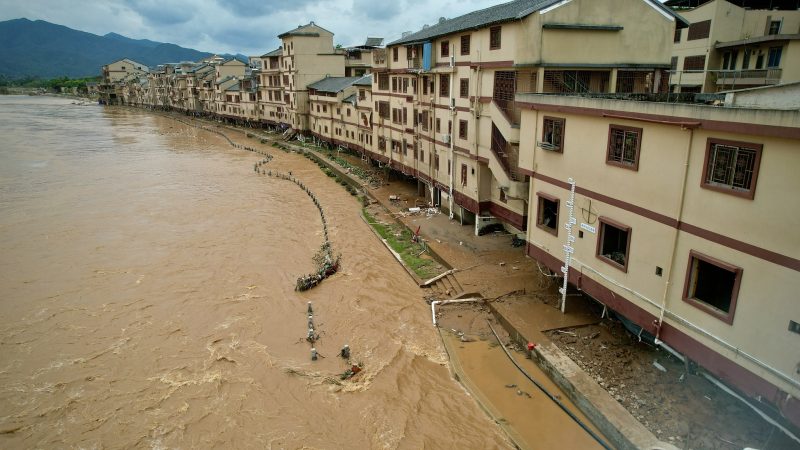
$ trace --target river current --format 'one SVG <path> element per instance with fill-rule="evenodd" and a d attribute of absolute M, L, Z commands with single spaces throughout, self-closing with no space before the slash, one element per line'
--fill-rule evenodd
<path fill-rule="evenodd" d="M 231 147 L 222 136 L 183 124 L 171 118 L 135 109 L 73 104 L 71 100 L 48 97 L 0 96 L 0 448 L 493 448 L 509 446 L 496 427 L 448 372 L 447 360 L 421 292 L 359 218 L 360 204 L 307 159 L 265 146 L 234 131 L 223 131 L 236 142 L 272 152 L 271 168 L 292 172 L 314 191 L 325 211 L 334 252 L 342 254 L 342 271 L 307 293 L 294 292 L 295 278 L 313 270 L 312 258 L 323 242 L 322 223 L 313 202 L 293 183 L 252 173 L 257 155 Z M 313 301 L 321 358 L 312 363 L 306 337 L 306 302 Z M 343 344 L 350 344 L 354 360 L 362 363 L 365 371 L 353 380 L 338 381 L 347 364 L 335 355 Z"/>

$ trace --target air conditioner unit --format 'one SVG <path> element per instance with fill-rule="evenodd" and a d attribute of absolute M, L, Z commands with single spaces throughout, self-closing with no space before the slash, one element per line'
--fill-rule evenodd
<path fill-rule="evenodd" d="M 442 137 L 442 141 L 446 144 L 450 144 L 450 140 L 451 138 L 450 134 L 443 134 Z"/>

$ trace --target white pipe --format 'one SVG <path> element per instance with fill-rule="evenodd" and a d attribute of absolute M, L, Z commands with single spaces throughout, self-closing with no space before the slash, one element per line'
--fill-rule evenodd
<path fill-rule="evenodd" d="M 438 280 L 456 272 L 456 269 L 451 269 L 447 271 L 422 283 L 425 286 L 429 285 L 434 282 Z"/>
<path fill-rule="evenodd" d="M 684 356 L 668 345 L 664 342 L 657 338 L 654 338 L 654 344 L 660 347 L 667 351 L 682 362 L 685 362 L 686 360 Z"/>
<path fill-rule="evenodd" d="M 432 301 L 431 304 L 432 322 L 434 326 L 438 326 L 436 318 L 435 305 L 440 304 L 463 303 L 483 301 L 485 300 L 482 298 L 468 298 L 466 299 L 458 299 L 446 300 L 442 301 L 440 300 Z"/>
<path fill-rule="evenodd" d="M 774 375 L 795 388 L 800 388 L 800 383 L 784 373 L 744 351 L 739 348 L 671 311 L 666 310 L 665 315 L 672 318 L 682 325 L 695 331 L 709 338 L 716 343 L 735 353 L 737 356 L 741 356 Z M 629 292 L 635 296 L 645 301 L 656 308 L 660 308 L 659 304 L 639 293 L 608 277 L 602 273 L 573 257 L 572 260 L 581 265 L 581 273 L 584 268 L 589 270 L 608 282 L 616 286 Z M 542 245 L 535 242 L 530 243 L 540 248 L 549 254 L 550 252 Z"/>
<path fill-rule="evenodd" d="M 800 444 L 800 438 L 794 434 L 770 417 L 764 413 L 758 408 L 753 405 L 744 398 L 739 395 L 720 381 L 703 371 L 702 374 L 706 379 L 719 388 L 742 402 L 754 411 L 763 419 L 780 430 L 790 438 Z"/>
<path fill-rule="evenodd" d="M 779 370 L 762 361 L 728 342 L 671 311 L 666 310 L 665 315 L 674 319 L 682 325 L 695 331 L 709 338 L 718 344 L 733 352 L 738 356 L 741 356 L 769 372 L 780 379 L 796 388 L 800 388 L 800 382 L 793 379 Z M 659 304 L 639 293 L 610 278 L 593 268 L 574 258 L 571 259 L 581 265 L 581 270 L 585 268 L 591 271 L 610 283 L 627 291 L 639 298 L 647 302 L 655 308 L 660 308 Z"/>

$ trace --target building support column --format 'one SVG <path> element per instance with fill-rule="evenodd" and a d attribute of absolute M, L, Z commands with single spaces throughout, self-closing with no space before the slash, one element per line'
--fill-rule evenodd
<path fill-rule="evenodd" d="M 618 70 L 617 68 L 612 68 L 609 80 L 609 93 L 616 93 Z"/>

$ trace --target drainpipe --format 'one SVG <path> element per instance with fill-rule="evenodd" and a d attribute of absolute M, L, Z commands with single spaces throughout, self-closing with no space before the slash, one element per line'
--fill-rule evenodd
<path fill-rule="evenodd" d="M 686 154 L 680 195 L 678 204 L 676 229 L 675 230 L 672 243 L 672 252 L 667 266 L 666 280 L 661 302 L 660 313 L 658 321 L 656 325 L 655 342 L 660 345 L 664 343 L 660 339 L 660 334 L 666 310 L 666 304 L 671 282 L 671 271 L 676 257 L 677 249 L 677 243 L 680 231 L 679 226 L 682 219 L 683 207 L 684 207 L 686 190 L 693 137 L 694 128 L 681 128 L 688 131 L 688 136 Z"/>
<path fill-rule="evenodd" d="M 453 191 L 455 167 L 454 152 L 454 132 L 456 129 L 455 116 L 455 110 L 454 108 L 450 110 L 450 126 L 449 133 L 450 137 L 449 141 L 449 162 L 448 166 L 449 170 L 449 175 L 448 179 L 449 183 L 449 219 L 454 219 L 453 207 L 454 203 L 453 196 Z M 449 100 L 448 109 L 454 104 L 453 88 L 455 73 L 451 73 L 449 79 Z"/>

